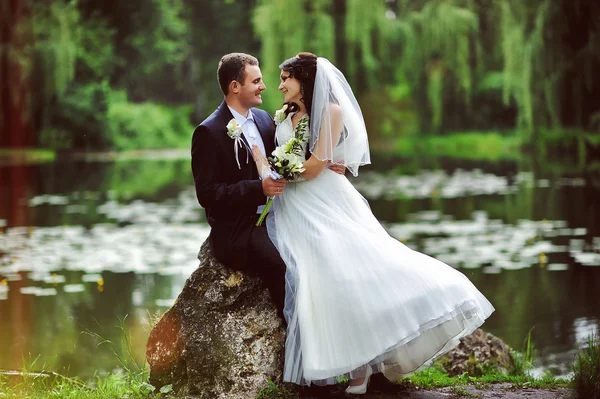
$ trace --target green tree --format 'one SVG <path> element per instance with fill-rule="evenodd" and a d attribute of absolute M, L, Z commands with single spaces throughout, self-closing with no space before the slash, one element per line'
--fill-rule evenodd
<path fill-rule="evenodd" d="M 444 109 L 447 103 L 459 101 L 468 114 L 472 114 L 472 96 L 476 78 L 475 69 L 480 61 L 478 51 L 479 18 L 476 13 L 460 5 L 461 2 L 442 1 L 444 2 L 428 2 L 420 9 L 407 8 L 405 4 L 398 4 L 398 18 L 404 44 L 398 71 L 412 86 L 413 99 L 416 105 L 422 131 L 440 131 L 447 121 L 444 120 Z"/>
<path fill-rule="evenodd" d="M 131 100 L 136 101 L 154 100 L 161 101 L 178 102 L 185 92 L 184 65 L 190 52 L 189 26 L 191 22 L 187 17 L 187 8 L 183 0 L 154 0 L 110 1 L 100 2 L 92 0 L 79 0 L 79 8 L 85 19 L 91 21 L 87 27 L 92 33 L 88 35 L 86 43 L 89 49 L 100 47 L 102 56 L 111 56 L 112 65 L 108 66 L 104 63 L 105 57 L 92 58 L 92 54 L 87 53 L 85 59 L 88 64 L 92 61 L 100 63 L 112 87 L 126 89 Z M 102 40 L 112 39 L 113 52 L 107 45 L 102 46 Z"/>
<path fill-rule="evenodd" d="M 279 66 L 283 61 L 302 51 L 308 51 L 330 59 L 346 76 L 358 96 L 368 89 L 372 89 L 389 80 L 384 71 L 394 45 L 389 42 L 395 32 L 386 16 L 386 6 L 384 1 L 368 2 L 357 0 L 342 1 L 330 0 L 302 0 L 291 2 L 284 0 L 260 0 L 254 14 L 253 25 L 262 45 L 260 54 L 263 74 L 268 86 L 274 88 L 278 86 Z M 265 107 L 271 111 L 281 104 L 281 97 L 273 91 L 265 95 Z"/>
<path fill-rule="evenodd" d="M 30 119 L 31 114 L 29 104 L 31 100 L 30 91 L 30 71 L 31 65 L 29 61 L 30 46 L 32 41 L 31 24 L 31 9 L 26 1 L 0 1 L 0 147 L 15 147 L 30 146 L 34 144 Z"/>
<path fill-rule="evenodd" d="M 191 47 L 191 53 L 187 63 L 189 71 L 186 79 L 188 90 L 186 99 L 194 104 L 196 122 L 200 121 L 216 108 L 223 99 L 223 95 L 219 87 L 216 74 L 218 63 L 223 55 L 232 52 L 243 52 L 259 56 L 260 44 L 253 32 L 251 23 L 253 12 L 256 6 L 256 0 L 206 0 L 201 2 L 189 0 L 186 3 L 189 11 Z M 264 69 L 267 63 L 260 57 L 262 74 L 267 77 Z M 272 93 L 276 88 L 269 84 L 267 93 Z"/>
<path fill-rule="evenodd" d="M 271 112 L 281 104 L 282 98 L 276 90 L 279 83 L 279 65 L 285 60 L 302 51 L 309 51 L 330 58 L 334 57 L 334 28 L 333 19 L 330 13 L 331 2 L 327 0 L 310 1 L 304 0 L 290 2 L 285 0 L 261 0 L 254 13 L 253 24 L 254 28 L 261 40 L 260 58 L 264 81 L 270 90 L 265 96 L 264 108 Z"/>
<path fill-rule="evenodd" d="M 34 44 L 34 53 L 32 57 L 33 66 L 32 70 L 34 86 L 38 88 L 35 104 L 36 117 L 39 118 L 37 125 L 41 127 L 48 125 L 51 116 L 49 112 L 52 103 L 61 99 L 74 79 L 81 31 L 80 26 L 80 16 L 75 2 L 57 1 L 58 2 L 41 1 L 34 3 L 32 25 L 35 39 Z"/>
<path fill-rule="evenodd" d="M 566 126 L 591 127 L 600 107 L 600 78 L 596 71 L 600 66 L 600 3 L 586 0 L 531 0 L 525 1 L 507 0 L 494 3 L 501 11 L 499 42 L 502 44 L 504 65 L 504 86 L 503 97 L 505 104 L 514 101 L 518 108 L 518 125 L 532 142 L 536 142 L 541 128 L 556 128 Z"/>

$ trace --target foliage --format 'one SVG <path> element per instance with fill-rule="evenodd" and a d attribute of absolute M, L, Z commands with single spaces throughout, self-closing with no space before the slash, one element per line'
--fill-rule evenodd
<path fill-rule="evenodd" d="M 510 0 L 496 3 L 500 8 L 500 41 L 502 45 L 504 64 L 504 86 L 503 97 L 506 104 L 513 99 L 519 108 L 519 126 L 530 135 L 527 139 L 535 140 L 539 127 L 555 128 L 571 124 L 583 127 L 592 125 L 592 113 L 600 106 L 599 101 L 587 95 L 600 86 L 598 75 L 591 72 L 600 66 L 600 42 L 594 39 L 597 35 L 600 27 L 597 22 L 600 15 L 600 6 L 584 0 L 555 0 L 525 1 Z M 566 113 L 570 109 L 572 114 Z"/>
<path fill-rule="evenodd" d="M 404 42 L 398 73 L 402 74 L 408 82 L 413 82 L 413 94 L 418 103 L 421 122 L 421 131 L 438 131 L 442 128 L 444 108 L 447 101 L 446 97 L 451 93 L 453 98 L 460 101 L 468 111 L 471 107 L 471 100 L 474 83 L 474 73 L 471 60 L 478 57 L 473 51 L 476 47 L 479 22 L 477 14 L 467 8 L 448 2 L 428 2 L 419 10 L 401 11 L 400 29 L 403 34 Z"/>
<path fill-rule="evenodd" d="M 396 47 L 393 43 L 395 29 L 386 18 L 386 6 L 383 1 L 371 2 L 367 5 L 363 0 L 338 1 L 334 0 L 303 0 L 291 2 L 284 0 L 261 0 L 256 8 L 253 20 L 254 29 L 262 44 L 260 52 L 261 67 L 265 81 L 273 90 L 265 92 L 265 110 L 279 108 L 282 98 L 274 89 L 278 86 L 279 66 L 282 62 L 302 51 L 308 51 L 329 59 L 343 72 L 355 90 L 359 94 L 366 90 L 382 86 L 383 82 L 390 82 L 382 73 L 391 65 L 391 57 Z M 293 14 L 293 24 L 288 21 Z"/>
<path fill-rule="evenodd" d="M 410 99 L 410 85 L 403 83 L 391 88 L 384 88 L 371 90 L 357 100 L 362 104 L 369 104 L 369 106 L 362 108 L 363 115 L 367 129 L 369 133 L 369 141 L 372 146 L 382 145 L 393 138 L 400 140 L 406 138 L 413 137 L 418 134 L 418 121 L 413 111 L 413 105 Z"/>
<path fill-rule="evenodd" d="M 563 128 L 561 129 L 540 129 L 540 140 L 543 144 L 542 148 L 538 152 L 544 155 L 568 156 L 572 156 L 580 161 L 585 160 L 589 148 L 586 147 L 586 142 L 591 144 L 594 148 L 600 145 L 600 135 L 591 133 L 578 129 L 573 129 Z"/>
<path fill-rule="evenodd" d="M 74 78 L 78 51 L 80 30 L 79 23 L 80 16 L 75 2 L 47 2 L 41 1 L 34 4 L 32 25 L 34 31 L 36 56 L 35 61 L 34 78 L 40 81 L 42 105 L 46 106 L 56 97 L 61 98 Z"/>
<path fill-rule="evenodd" d="M 517 376 L 528 375 L 529 371 L 533 368 L 533 366 L 537 351 L 536 350 L 531 339 L 531 330 L 530 330 L 524 342 L 524 347 L 522 352 L 513 351 L 512 353 L 514 361 L 514 365 L 513 369 L 509 373 L 510 375 Z"/>
<path fill-rule="evenodd" d="M 192 110 L 191 106 L 183 106 L 171 109 L 160 105 L 147 102 L 139 104 L 131 103 L 124 99 L 110 102 L 107 114 L 110 134 L 109 141 L 115 148 L 121 150 L 129 150 L 139 148 L 158 148 L 181 147 L 189 145 L 189 138 L 193 129 L 189 119 Z"/>
<path fill-rule="evenodd" d="M 106 339 L 98 334 L 86 329 L 83 333 L 90 336 L 99 342 L 97 346 L 104 345 L 108 346 L 112 354 L 119 360 L 121 368 L 110 374 L 98 375 L 87 383 L 77 378 L 71 378 L 52 372 L 43 371 L 39 372 L 30 371 L 36 367 L 37 359 L 24 369 L 19 380 L 10 381 L 0 374 L 0 389 L 3 398 L 14 399 L 25 397 L 35 399 L 39 398 L 84 399 L 122 398 L 137 399 L 158 399 L 173 391 L 172 385 L 163 386 L 158 389 L 147 382 L 149 374 L 148 368 L 139 366 L 133 357 L 132 344 L 132 336 L 126 332 L 125 318 L 120 320 L 119 327 L 122 333 L 121 342 L 116 343 Z"/>
<path fill-rule="evenodd" d="M 278 384 L 269 379 L 266 387 L 262 388 L 255 399 L 294 399 L 299 398 L 299 394 L 289 389 L 283 384 L 280 383 Z"/>
<path fill-rule="evenodd" d="M 102 399 L 109 398 L 150 399 L 161 398 L 172 391 L 172 387 L 168 386 L 163 387 L 155 394 L 155 387 L 145 382 L 141 382 L 136 378 L 122 371 L 117 372 L 103 376 L 98 376 L 93 380 L 86 383 L 76 378 L 71 378 L 49 372 L 47 376 L 41 373 L 29 374 L 25 370 L 22 381 L 15 383 L 0 377 L 0 391 L 4 394 L 3 398 L 10 399 L 16 399 L 25 397 L 33 399 L 44 398 L 77 399 Z"/>
<path fill-rule="evenodd" d="M 256 55 L 260 53 L 261 45 L 255 33 L 257 28 L 252 26 L 253 17 L 257 11 L 258 5 L 256 0 L 205 0 L 203 1 L 187 1 L 186 5 L 189 10 L 187 17 L 191 21 L 189 34 L 191 39 L 191 53 L 185 65 L 188 72 L 186 80 L 187 89 L 186 94 L 186 101 L 193 102 L 195 120 L 199 122 L 211 113 L 222 100 L 223 96 L 217 83 L 216 74 L 218 63 L 223 55 L 232 52 L 243 52 Z M 265 94 L 263 109 L 273 112 L 275 108 L 267 108 L 268 96 L 276 94 L 276 85 L 272 86 L 267 79 L 268 89 Z M 266 60 L 261 59 L 261 68 L 267 66 Z M 277 76 L 268 76 L 263 69 L 264 78 L 277 78 Z M 269 21 L 261 21 L 262 25 Z"/>
<path fill-rule="evenodd" d="M 49 150 L 41 149 L 6 150 L 4 149 L 0 149 L 0 164 L 31 164 L 52 162 L 55 160 L 56 156 L 54 152 Z"/>
<path fill-rule="evenodd" d="M 594 72 L 600 67 L 600 4 L 587 0 L 508 0 L 504 1 L 458 0 L 433 1 L 419 0 L 374 1 L 358 0 L 208 0 L 200 2 L 185 0 L 158 0 L 118 2 L 100 2 L 93 0 L 17 0 L 0 6 L 4 27 L 0 32 L 0 125 L 11 136 L 0 136 L 0 146 L 39 146 L 70 149 L 123 149 L 183 145 L 171 125 L 181 128 L 183 118 L 169 118 L 162 107 L 173 107 L 174 115 L 193 114 L 196 122 L 206 117 L 222 99 L 215 77 L 218 62 L 224 53 L 239 51 L 258 55 L 267 89 L 262 108 L 270 112 L 279 107 L 282 95 L 277 90 L 280 62 L 303 50 L 331 59 L 347 77 L 363 109 L 370 133 L 375 138 L 461 131 L 516 130 L 523 145 L 545 147 L 545 131 L 560 133 L 573 129 L 597 133 L 600 126 L 600 75 Z M 570 152 L 582 145 L 576 140 L 564 141 Z M 144 134 L 133 131 L 149 129 L 149 120 L 161 127 Z M 112 101 L 114 92 L 124 92 L 126 100 Z"/>
<path fill-rule="evenodd" d="M 113 192 L 116 200 L 123 201 L 128 201 L 134 199 L 145 199 L 156 198 L 162 191 L 167 190 L 171 187 L 175 187 L 180 190 L 188 185 L 192 180 L 189 164 L 188 160 L 176 162 L 169 160 L 146 160 L 137 161 L 133 160 L 126 160 L 118 161 L 110 165 L 104 181 L 104 191 L 108 191 Z"/>
<path fill-rule="evenodd" d="M 71 87 L 63 98 L 53 107 L 52 117 L 50 126 L 42 130 L 39 140 L 40 145 L 47 148 L 74 148 L 86 150 L 115 149 L 120 151 L 141 148 L 185 147 L 189 145 L 189 140 L 193 127 L 190 122 L 192 106 L 173 107 L 148 102 L 142 103 L 132 103 L 128 101 L 124 92 L 114 92 L 109 86 L 107 81 L 103 82 Z"/>
<path fill-rule="evenodd" d="M 528 386 L 542 388 L 553 388 L 566 386 L 567 381 L 560 379 L 555 379 L 550 375 L 546 375 L 539 379 L 532 377 L 529 372 L 533 366 L 536 353 L 531 337 L 531 329 L 524 342 L 523 352 L 511 351 L 516 365 L 506 374 L 501 372 L 497 369 L 491 368 L 483 368 L 479 365 L 475 363 L 470 366 L 471 370 L 455 377 L 448 376 L 442 363 L 436 362 L 433 367 L 428 368 L 404 380 L 404 382 L 410 386 L 415 386 L 427 389 L 437 387 L 464 385 L 468 384 L 478 386 L 494 383 L 511 383 L 515 387 Z"/>
<path fill-rule="evenodd" d="M 510 376 L 505 374 L 491 372 L 479 377 L 468 376 L 467 372 L 455 377 L 449 377 L 441 367 L 433 367 L 428 368 L 399 382 L 409 387 L 428 389 L 443 387 L 472 385 L 478 387 L 484 387 L 489 384 L 504 383 L 512 384 L 512 387 L 517 388 L 527 387 L 545 389 L 553 389 L 568 386 L 569 382 L 563 379 L 557 379 L 547 375 L 538 379 L 527 375 Z"/>
<path fill-rule="evenodd" d="M 346 47 L 344 69 L 347 73 L 350 81 L 355 89 L 361 91 L 366 88 L 373 88 L 376 84 L 381 83 L 381 73 L 384 69 L 384 65 L 391 55 L 395 47 L 393 43 L 394 36 L 397 32 L 386 16 L 386 8 L 383 2 L 371 2 L 367 8 L 361 0 L 353 0 L 346 3 L 344 20 L 345 32 L 344 30 L 345 42 L 339 39 L 335 45 Z"/>
<path fill-rule="evenodd" d="M 274 110 L 280 107 L 282 100 L 281 95 L 274 90 L 278 85 L 279 70 L 278 66 L 285 60 L 302 51 L 310 51 L 321 56 L 332 58 L 334 47 L 334 25 L 332 16 L 327 12 L 331 2 L 326 0 L 314 1 L 303 0 L 290 2 L 285 0 L 261 0 L 255 10 L 253 22 L 256 31 L 262 42 L 261 51 L 261 68 L 266 86 L 271 89 L 265 93 L 264 104 L 264 110 Z M 315 27 L 318 34 L 312 34 L 308 27 Z M 294 15 L 294 22 L 290 24 L 289 19 L 290 15 Z"/>
<path fill-rule="evenodd" d="M 483 396 L 480 394 L 473 394 L 463 388 L 459 387 L 452 387 L 452 392 L 459 397 L 481 398 Z"/>
<path fill-rule="evenodd" d="M 519 366 L 512 370 L 509 375 L 492 368 L 479 369 L 477 377 L 466 372 L 453 378 L 448 375 L 442 363 L 438 361 L 432 366 L 424 369 L 419 372 L 397 382 L 409 389 L 430 389 L 446 387 L 452 387 L 452 391 L 458 396 L 467 397 L 481 397 L 476 394 L 472 394 L 461 387 L 474 386 L 478 388 L 485 388 L 491 384 L 504 383 L 511 384 L 511 388 L 525 388 L 554 389 L 568 387 L 571 382 L 560 378 L 555 378 L 551 375 L 547 374 L 540 378 L 536 378 L 527 374 L 535 357 L 535 350 L 532 344 L 530 331 L 525 341 L 523 354 L 514 351 L 512 355 L 520 355 L 522 360 Z M 276 398 L 297 398 L 298 394 L 287 389 L 285 384 L 279 384 L 269 381 L 268 385 L 262 389 L 257 398 L 263 399 Z"/>
<path fill-rule="evenodd" d="M 40 136 L 40 145 L 47 148 L 103 149 L 112 146 L 106 133 L 109 126 L 106 119 L 110 98 L 110 88 L 105 80 L 99 83 L 93 83 L 81 86 L 76 85 L 71 87 L 65 96 L 59 100 L 53 108 L 51 127 L 43 130 Z"/>
<path fill-rule="evenodd" d="M 595 399 L 600 398 L 600 335 L 595 333 L 588 337 L 587 346 L 580 350 L 577 354 L 572 368 L 573 372 L 572 387 L 578 398 Z"/>
<path fill-rule="evenodd" d="M 115 45 L 114 41 L 116 30 L 110 27 L 107 20 L 101 18 L 97 15 L 93 15 L 88 18 L 82 18 L 81 25 L 78 52 L 78 58 L 76 66 L 76 75 L 78 84 L 94 84 L 100 81 L 101 82 L 109 81 L 115 70 L 118 64 L 115 52 Z"/>
<path fill-rule="evenodd" d="M 105 77 L 109 78 L 112 87 L 127 89 L 130 98 L 136 101 L 150 100 L 172 100 L 169 94 L 176 90 L 180 95 L 185 84 L 182 66 L 189 53 L 189 25 L 192 21 L 185 17 L 187 11 L 183 0 L 160 0 L 117 2 L 100 2 L 92 0 L 78 0 L 78 10 L 92 22 L 88 28 L 96 31 L 81 44 L 86 53 L 83 59 L 89 64 L 92 49 L 102 46 L 97 38 L 110 39 L 109 44 L 104 44 L 103 51 L 96 53 L 96 63 L 105 61 L 108 56 L 113 68 L 105 70 Z"/>
<path fill-rule="evenodd" d="M 399 155 L 412 156 L 419 153 L 419 157 L 430 157 L 434 158 L 445 157 L 461 159 L 484 160 L 500 160 L 507 159 L 512 160 L 519 159 L 520 155 L 521 140 L 518 134 L 508 134 L 504 135 L 496 132 L 472 132 L 468 133 L 458 133 L 444 136 L 420 137 L 401 137 L 393 141 L 393 152 Z"/>

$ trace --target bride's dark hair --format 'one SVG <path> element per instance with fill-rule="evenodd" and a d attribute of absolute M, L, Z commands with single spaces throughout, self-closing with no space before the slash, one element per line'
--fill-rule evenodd
<path fill-rule="evenodd" d="M 305 105 L 307 113 L 310 115 L 312 105 L 314 86 L 317 69 L 317 55 L 307 52 L 302 52 L 297 55 L 285 61 L 279 66 L 282 71 L 289 72 L 289 76 L 297 79 L 300 83 L 301 100 Z M 299 105 L 293 102 L 287 102 L 288 108 L 285 113 L 287 117 L 290 112 L 295 112 L 299 110 Z"/>

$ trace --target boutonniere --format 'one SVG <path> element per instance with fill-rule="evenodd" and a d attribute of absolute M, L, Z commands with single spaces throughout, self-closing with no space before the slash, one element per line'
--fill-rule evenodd
<path fill-rule="evenodd" d="M 275 111 L 274 120 L 276 125 L 278 125 L 286 119 L 286 116 L 285 111 L 287 110 L 288 106 L 288 104 L 284 104 L 284 106 L 280 109 Z"/>
<path fill-rule="evenodd" d="M 237 164 L 238 164 L 238 169 L 241 169 L 241 165 L 240 165 L 238 156 L 239 148 L 244 148 L 244 143 L 242 139 L 242 129 L 240 125 L 235 118 L 232 118 L 227 125 L 227 133 L 230 138 L 234 140 L 234 152 Z M 247 156 L 246 164 L 249 160 L 247 151 L 246 150 Z"/>
<path fill-rule="evenodd" d="M 232 118 L 227 125 L 227 133 L 229 137 L 235 140 L 236 139 L 240 138 L 242 133 L 241 125 L 239 124 L 235 118 Z"/>

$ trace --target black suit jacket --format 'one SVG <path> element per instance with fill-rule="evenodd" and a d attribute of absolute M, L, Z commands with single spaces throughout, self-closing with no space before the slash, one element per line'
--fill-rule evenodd
<path fill-rule="evenodd" d="M 234 147 L 234 140 L 228 136 L 226 126 L 233 117 L 224 101 L 217 109 L 196 128 L 193 134 L 191 150 L 192 160 L 192 169 L 198 202 L 205 210 L 208 222 L 211 227 L 209 239 L 213 252 L 217 259 L 227 266 L 235 268 L 244 268 L 248 266 L 248 240 L 255 223 L 257 207 L 266 203 L 266 199 L 255 163 L 246 146 L 238 150 L 239 169 L 235 158 Z M 274 140 L 275 128 L 272 118 L 267 112 L 252 108 L 255 123 L 261 135 L 268 157 L 275 148 Z"/>

